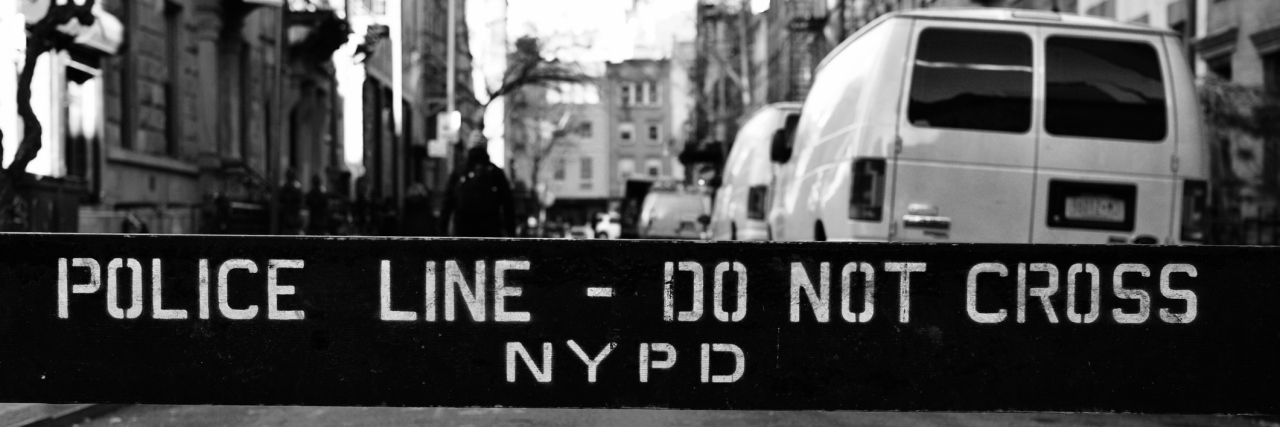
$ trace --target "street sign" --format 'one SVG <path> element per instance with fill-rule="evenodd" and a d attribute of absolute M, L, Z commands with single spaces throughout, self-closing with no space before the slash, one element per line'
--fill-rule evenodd
<path fill-rule="evenodd" d="M 2 234 L 0 249 L 0 401 L 285 405 L 989 411 L 1115 411 L 1153 413 L 1280 413 L 1274 389 L 1280 382 L 1280 287 L 1271 282 L 1280 272 L 1280 247 L 1208 247 L 805 243 L 729 243 L 637 241 Z"/>

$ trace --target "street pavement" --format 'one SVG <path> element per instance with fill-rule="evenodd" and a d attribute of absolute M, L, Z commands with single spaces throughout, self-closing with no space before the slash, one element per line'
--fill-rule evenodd
<path fill-rule="evenodd" d="M 522 426 L 878 426 L 967 427 L 1041 426 L 1063 427 L 1086 426 L 1184 427 L 1191 426 L 1280 426 L 1257 419 L 1213 416 L 1181 416 L 1113 414 L 1003 413 L 977 414 L 938 413 L 725 411 L 615 410 L 472 408 L 374 408 L 207 406 L 164 406 L 143 405 L 128 407 L 76 425 L 100 427 L 147 426 L 390 426 L 407 425 L 422 426 L 495 427 Z"/>

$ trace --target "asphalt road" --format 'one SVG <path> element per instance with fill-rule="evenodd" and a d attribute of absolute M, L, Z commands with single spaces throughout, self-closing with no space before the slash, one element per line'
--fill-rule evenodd
<path fill-rule="evenodd" d="M 386 426 L 406 425 L 423 426 L 503 426 L 862 426 L 985 427 L 1018 426 L 1087 427 L 1110 426 L 1156 427 L 1161 426 L 1274 426 L 1278 425 L 1253 419 L 1210 416 L 1166 416 L 1111 414 L 1001 413 L 990 414 L 825 412 L 718 411 L 521 409 L 431 408 L 252 407 L 234 406 L 158 406 L 145 405 L 128 407 L 77 425 L 100 427 L 146 426 Z"/>

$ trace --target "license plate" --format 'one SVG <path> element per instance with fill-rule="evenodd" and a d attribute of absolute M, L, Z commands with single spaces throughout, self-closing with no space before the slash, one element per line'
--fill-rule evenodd
<path fill-rule="evenodd" d="M 1066 197 L 1064 213 L 1067 219 L 1074 220 L 1111 222 L 1121 223 L 1125 221 L 1125 201 L 1115 198 L 1092 196 L 1082 196 L 1078 197 Z"/>

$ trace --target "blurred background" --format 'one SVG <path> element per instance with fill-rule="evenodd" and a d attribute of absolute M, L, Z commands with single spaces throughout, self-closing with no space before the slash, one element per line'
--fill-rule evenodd
<path fill-rule="evenodd" d="M 924 1 L 820 0 L 559 2 L 548 8 L 531 2 L 487 0 L 231 0 L 6 0 L 0 3 L 0 27 L 6 36 L 0 59 L 12 72 L 0 73 L 0 95 L 11 100 L 28 90 L 30 112 L 20 103 L 0 103 L 6 175 L 0 186 L 2 228 L 14 231 L 449 236 L 449 221 L 441 221 L 451 173 L 465 164 L 467 147 L 481 145 L 505 175 L 513 197 L 510 236 L 606 238 L 635 237 L 649 187 L 708 195 L 702 214 L 707 214 L 738 130 L 751 113 L 770 103 L 804 100 L 819 62 L 840 42 L 876 18 L 892 11 L 952 7 L 998 7 L 1060 11 L 1167 29 L 1181 34 L 1196 77 L 1211 145 L 1211 193 L 1206 242 L 1269 245 L 1279 238 L 1276 91 L 1280 84 L 1280 4 L 1261 0 L 1037 1 Z M 706 237 L 706 219 L 678 227 L 649 237 Z M 659 207 L 682 203 L 674 196 L 651 202 Z M 696 199 L 673 211 L 698 211 Z"/>
<path fill-rule="evenodd" d="M 649 237 L 707 238 L 707 218 L 737 131 L 758 107 L 785 101 L 804 102 L 819 62 L 842 41 L 883 14 L 905 10 L 952 8 L 1034 9 L 1098 17 L 1177 32 L 1196 78 L 1211 171 L 1204 243 L 1269 244 L 1280 242 L 1280 164 L 1275 94 L 1280 83 L 1280 4 L 1263 0 L 761 0 L 741 1 L 647 0 L 557 1 L 552 5 L 516 0 L 1 0 L 0 98 L 19 101 L 0 104 L 5 173 L 0 182 L 0 224 L 5 230 L 71 233 L 448 235 L 449 175 L 466 167 L 467 147 L 482 146 L 505 177 L 512 199 L 505 236 L 598 238 L 645 237 L 640 224 L 663 214 L 644 205 L 648 191 L 704 194 L 705 202 L 668 197 L 649 205 L 699 213 Z"/>
<path fill-rule="evenodd" d="M 1280 166 L 1276 94 L 1280 86 L 1280 3 L 1262 0 L 757 0 L 745 1 L 629 0 L 535 2 L 527 0 L 0 0 L 0 100 L 0 123 L 6 172 L 0 180 L 0 227 L 12 231 L 450 236 L 450 174 L 465 169 L 468 147 L 481 146 L 502 174 L 512 195 L 501 236 L 600 238 L 637 237 L 709 238 L 709 214 L 739 128 L 763 105 L 805 100 L 818 65 L 839 43 L 881 15 L 895 11 L 963 7 L 1031 9 L 1097 17 L 1177 32 L 1194 73 L 1207 136 L 1210 196 L 1204 213 L 1206 243 L 1269 244 L 1280 242 Z M 668 216 L 678 216 L 663 230 L 644 229 Z M 671 194 L 646 202 L 650 189 Z"/>

